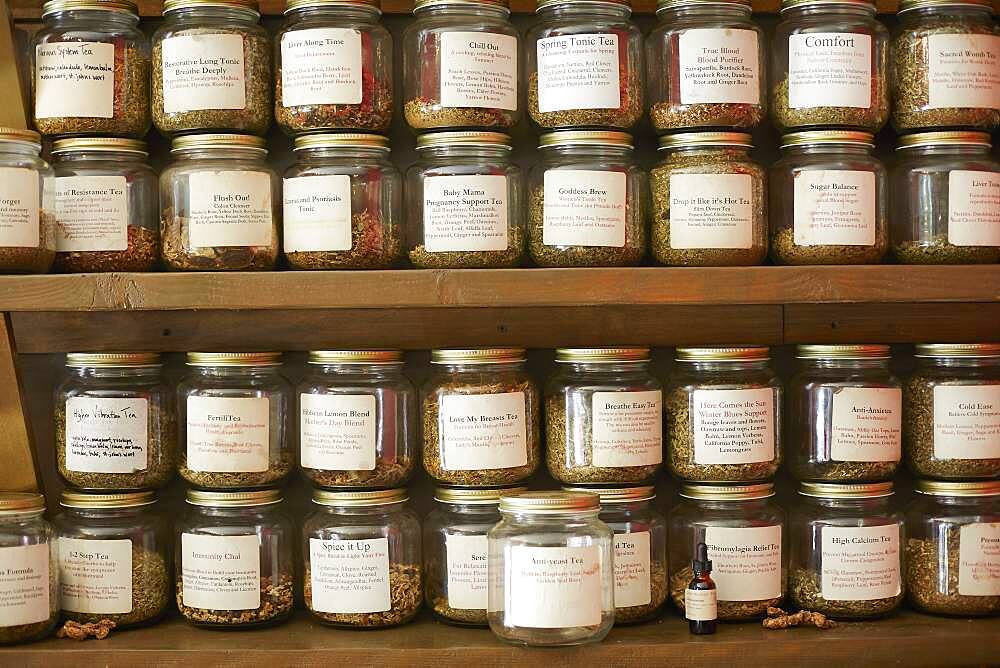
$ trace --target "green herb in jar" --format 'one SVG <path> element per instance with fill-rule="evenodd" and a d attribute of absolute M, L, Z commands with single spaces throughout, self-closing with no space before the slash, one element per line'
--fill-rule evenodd
<path fill-rule="evenodd" d="M 410 458 L 398 456 L 390 461 L 380 458 L 376 458 L 375 468 L 371 470 L 323 470 L 303 467 L 301 472 L 317 486 L 323 488 L 354 487 L 383 488 L 390 488 L 398 486 L 408 479 L 415 463 Z"/>
<path fill-rule="evenodd" d="M 831 106 L 815 106 L 796 108 L 790 107 L 788 79 L 781 80 L 774 88 L 772 102 L 776 125 L 782 129 L 817 127 L 836 127 L 859 128 L 873 132 L 880 130 L 888 118 L 890 106 L 888 91 L 880 76 L 873 74 L 871 78 L 871 104 L 867 107 Z"/>
<path fill-rule="evenodd" d="M 887 251 L 888 243 L 885 232 L 886 227 L 884 221 L 874 221 L 875 233 L 874 245 L 800 245 L 796 243 L 794 229 L 789 227 L 781 229 L 771 235 L 771 255 L 775 263 L 789 265 L 828 265 L 851 264 L 879 264 Z M 877 219 L 880 215 L 878 206 L 875 213 Z"/>
<path fill-rule="evenodd" d="M 113 621 L 117 628 L 148 622 L 157 618 L 167 609 L 169 602 L 170 581 L 166 563 L 162 555 L 156 551 L 147 549 L 133 541 L 132 546 L 131 600 L 133 605 L 129 612 L 121 613 L 92 613 L 76 612 L 64 609 L 63 613 L 66 618 L 81 623 L 95 623 L 105 620 Z"/>
<path fill-rule="evenodd" d="M 331 613 L 314 610 L 312 606 L 312 585 L 311 570 L 307 568 L 304 575 L 304 599 L 311 613 L 321 620 L 337 625 L 371 628 L 393 626 L 405 623 L 413 618 L 421 606 L 423 597 L 422 570 L 420 565 L 413 564 L 391 563 L 389 569 L 390 609 L 385 611 L 361 613 Z"/>
<path fill-rule="evenodd" d="M 435 101 L 422 98 L 416 98 L 407 101 L 404 106 L 404 113 L 407 123 L 416 130 L 469 127 L 502 129 L 511 127 L 514 123 L 515 112 L 501 109 L 466 107 L 446 107 Z"/>
<path fill-rule="evenodd" d="M 860 619 L 882 616 L 890 613 L 898 607 L 904 596 L 902 585 L 898 595 L 891 597 L 862 600 L 835 600 L 825 598 L 822 593 L 820 573 L 804 569 L 795 569 L 790 576 L 790 594 L 792 602 L 800 608 L 815 611 L 834 618 Z"/>
<path fill-rule="evenodd" d="M 539 108 L 538 85 L 538 72 L 531 73 L 528 79 L 528 109 L 532 119 L 540 126 L 545 128 L 600 127 L 627 129 L 634 125 L 642 116 L 642 98 L 641 93 L 642 85 L 636 67 L 621 67 L 620 99 L 624 101 L 619 107 L 611 108 L 569 109 L 546 112 L 541 112 Z"/>
<path fill-rule="evenodd" d="M 768 608 L 779 606 L 784 598 L 780 596 L 772 599 L 744 601 L 732 601 L 720 599 L 717 602 L 717 612 L 719 620 L 728 621 L 746 621 L 763 617 L 767 614 Z M 695 575 L 689 565 L 672 574 L 670 581 L 670 594 L 672 600 L 683 615 L 685 608 L 685 590 Z"/>
<path fill-rule="evenodd" d="M 408 254 L 410 262 L 416 267 L 429 269 L 446 268 L 503 268 L 514 267 L 518 265 L 524 250 L 524 233 L 521 225 L 510 225 L 507 230 L 508 236 L 507 248 L 503 250 L 489 251 L 428 251 L 423 243 L 415 246 Z"/>
<path fill-rule="evenodd" d="M 650 602 L 646 604 L 615 608 L 615 624 L 618 625 L 638 623 L 647 620 L 661 608 L 667 597 L 667 570 L 666 563 L 654 560 L 650 562 Z"/>
<path fill-rule="evenodd" d="M 963 595 L 959 593 L 960 553 L 960 525 L 943 526 L 939 529 L 947 534 L 944 543 L 940 545 L 934 540 L 920 539 L 908 539 L 906 554 L 906 573 L 907 593 L 912 604 L 919 609 L 933 613 L 964 616 L 992 615 L 1000 612 L 1000 595 L 989 596 Z M 948 577 L 942 577 L 943 569 Z M 941 555 L 941 548 L 946 553 Z"/>
<path fill-rule="evenodd" d="M 894 245 L 893 252 L 896 258 L 901 264 L 990 264 L 1000 262 L 1000 246 L 958 246 L 949 242 L 947 234 L 939 234 L 927 239 L 919 241 L 908 240 Z"/>
<path fill-rule="evenodd" d="M 267 470 L 259 472 L 253 471 L 220 472 L 212 471 L 198 471 L 187 468 L 187 450 L 182 447 L 179 458 L 178 471 L 182 478 L 194 486 L 205 489 L 233 489 L 263 487 L 278 483 L 288 476 L 294 465 L 292 453 L 284 449 L 279 452 L 277 461 L 270 460 Z"/>
<path fill-rule="evenodd" d="M 743 103 L 695 103 L 683 105 L 667 102 L 660 102 L 652 105 L 650 109 L 650 120 L 657 131 L 669 131 L 696 128 L 728 127 L 739 128 L 753 128 L 760 124 L 766 115 L 763 105 Z"/>

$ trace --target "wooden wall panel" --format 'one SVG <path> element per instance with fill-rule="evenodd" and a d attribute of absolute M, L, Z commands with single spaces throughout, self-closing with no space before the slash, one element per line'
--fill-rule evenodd
<path fill-rule="evenodd" d="M 40 489 L 36 460 L 33 455 L 31 433 L 22 388 L 15 363 L 15 350 L 10 321 L 5 314 L 0 314 L 0 491 L 28 491 Z"/>
<path fill-rule="evenodd" d="M 784 341 L 791 342 L 822 343 L 859 342 L 888 343 L 921 342 L 979 342 L 1000 340 L 1000 302 L 951 304 L 929 303 L 895 304 L 789 304 L 784 307 Z"/>

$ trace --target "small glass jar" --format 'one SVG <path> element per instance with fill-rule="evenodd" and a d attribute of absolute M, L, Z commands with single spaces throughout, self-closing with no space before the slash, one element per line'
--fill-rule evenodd
<path fill-rule="evenodd" d="M 916 347 L 917 369 L 905 380 L 903 398 L 903 448 L 908 467 L 915 476 L 946 480 L 996 479 L 1000 474 L 1000 343 L 992 344 L 921 344 Z"/>
<path fill-rule="evenodd" d="M 44 135 L 102 135 L 141 138 L 148 132 L 151 123 L 149 82 L 151 57 L 149 38 L 140 30 L 137 4 L 131 0 L 48 0 L 42 7 L 43 28 L 33 37 L 33 120 L 36 128 Z M 93 76 L 73 76 L 83 71 Z"/>
<path fill-rule="evenodd" d="M 423 595 L 421 548 L 421 530 L 417 515 L 407 507 L 408 496 L 406 488 L 376 491 L 350 492 L 314 491 L 313 502 L 317 507 L 304 519 L 302 551 L 304 562 L 304 597 L 307 608 L 319 621 L 335 626 L 368 629 L 395 626 L 411 621 L 421 607 Z"/>
<path fill-rule="evenodd" d="M 516 484 L 530 477 L 537 470 L 541 457 L 539 388 L 525 369 L 525 350 L 521 348 L 494 348 L 488 349 L 431 350 L 431 363 L 437 366 L 420 389 L 424 468 L 431 477 L 443 484 L 473 487 L 486 487 Z"/>
<path fill-rule="evenodd" d="M 765 117 L 767 95 L 765 38 L 762 28 L 750 19 L 752 8 L 749 0 L 658 0 L 656 7 L 658 22 L 646 39 L 646 59 L 650 75 L 646 80 L 650 119 L 655 130 L 665 132 L 689 128 L 713 128 L 726 127 L 748 129 L 756 127 Z"/>
<path fill-rule="evenodd" d="M 288 134 L 334 129 L 380 132 L 388 130 L 393 115 L 393 53 L 392 36 L 380 22 L 379 0 L 293 0 L 287 3 L 284 23 L 275 36 L 275 118 L 280 127 Z"/>
<path fill-rule="evenodd" d="M 904 556 L 905 532 L 903 515 L 894 509 L 890 501 L 893 491 L 893 482 L 859 484 L 801 483 L 799 494 L 802 498 L 791 515 L 791 538 L 789 592 L 791 604 L 801 609 L 818 612 L 836 619 L 856 620 L 876 618 L 892 613 L 903 601 L 905 589 L 902 574 Z"/>
<path fill-rule="evenodd" d="M 187 490 L 187 512 L 177 521 L 175 530 L 176 598 L 178 608 L 184 620 L 196 626 L 225 629 L 243 629 L 277 624 L 287 619 L 293 608 L 293 544 L 295 540 L 293 525 L 282 510 L 282 494 L 277 488 L 241 492 L 216 492 Z"/>
<path fill-rule="evenodd" d="M 513 127 L 521 117 L 519 74 L 519 31 L 510 21 L 508 0 L 417 0 L 413 8 L 414 19 L 403 32 L 404 116 L 410 127 L 416 130 L 447 128 L 485 128 L 504 129 Z"/>
<path fill-rule="evenodd" d="M 665 399 L 665 429 L 668 435 L 668 459 L 672 473 L 683 481 L 713 483 L 738 483 L 770 480 L 778 470 L 782 457 L 781 413 L 782 389 L 780 381 L 769 365 L 769 347 L 704 347 L 700 348 L 677 348 L 676 356 L 677 365 L 669 383 Z"/>
<path fill-rule="evenodd" d="M 835 482 L 872 482 L 892 479 L 901 460 L 902 383 L 890 371 L 891 352 L 887 345 L 805 345 L 798 347 L 799 371 L 788 383 L 785 438 L 788 445 L 789 468 L 793 476 L 800 481 Z"/>
<path fill-rule="evenodd" d="M 649 348 L 585 348 L 581 349 L 557 349 L 555 358 L 560 367 L 545 388 L 546 461 L 550 473 L 558 482 L 572 484 L 635 484 L 652 480 L 660 470 L 663 459 L 662 426 L 662 384 L 649 372 Z"/>
<path fill-rule="evenodd" d="M 898 11 L 900 29 L 892 41 L 892 63 L 893 125 L 900 132 L 922 129 L 962 127 L 994 131 L 1000 128 L 1000 97 L 997 92 L 996 64 L 1000 53 L 1000 29 L 994 19 L 994 7 L 990 0 L 954 0 L 944 3 L 933 0 L 901 0 Z"/>
<path fill-rule="evenodd" d="M 81 623 L 95 623 L 109 619 L 121 628 L 153 623 L 171 607 L 172 573 L 169 560 L 173 541 L 165 518 L 156 507 L 157 500 L 154 492 L 92 494 L 65 490 L 61 497 L 62 512 L 52 520 L 58 538 L 62 612 L 66 618 Z"/>
<path fill-rule="evenodd" d="M 180 428 L 179 474 L 193 486 L 208 489 L 247 489 L 277 485 L 287 477 L 294 466 L 294 455 L 286 434 L 286 423 L 291 387 L 281 373 L 281 353 L 215 353 L 193 352 L 187 354 L 187 364 L 191 369 L 178 387 L 178 420 Z"/>
<path fill-rule="evenodd" d="M 295 137 L 296 163 L 286 171 L 283 183 L 283 253 L 289 268 L 303 270 L 361 269 L 387 269 L 398 263 L 402 256 L 402 181 L 398 171 L 389 159 L 389 142 L 384 136 L 366 134 L 311 134 Z"/>
<path fill-rule="evenodd" d="M 711 575 L 717 586 L 718 620 L 735 622 L 759 619 L 766 615 L 768 607 L 779 607 L 787 591 L 788 542 L 785 513 L 773 500 L 774 484 L 763 484 L 726 486 L 687 484 L 680 489 L 681 502 L 669 511 L 669 543 L 670 597 L 683 616 L 685 609 L 685 592 L 693 577 L 692 562 L 696 557 L 698 544 L 705 543 L 714 568 Z"/>
<path fill-rule="evenodd" d="M 780 131 L 821 127 L 855 128 L 875 133 L 888 121 L 890 110 L 889 94 L 888 31 L 876 18 L 876 8 L 874 0 L 782 0 L 781 9 L 783 20 L 775 30 L 772 54 L 772 71 L 776 80 L 772 92 L 771 108 L 774 123 Z"/>
<path fill-rule="evenodd" d="M 417 139 L 418 160 L 408 171 L 406 177 L 406 195 L 409 253 L 410 262 L 417 268 L 504 268 L 517 266 L 525 249 L 522 170 L 510 161 L 511 141 L 509 135 L 492 132 L 440 132 L 420 135 Z"/>
<path fill-rule="evenodd" d="M 29 493 L 0 492 L 0 573 L 16 572 L 17 577 L 6 577 L 0 580 L 0 645 L 24 643 L 42 639 L 54 629 L 60 617 L 60 593 L 58 559 L 59 548 L 50 525 L 42 516 L 45 511 L 45 500 L 41 494 Z"/>
<path fill-rule="evenodd" d="M 1000 262 L 1000 210 L 995 204 L 1000 188 L 1000 162 L 991 156 L 990 135 L 984 132 L 945 131 L 915 133 L 898 138 L 898 158 L 891 175 L 892 220 L 891 233 L 894 255 L 899 262 L 906 264 L 975 264 Z"/>
<path fill-rule="evenodd" d="M 1000 559 L 996 547 L 1000 542 L 1000 481 L 978 482 L 944 482 L 918 479 L 916 486 L 917 496 L 907 508 L 906 587 L 909 604 L 921 611 L 934 614 L 968 617 L 1000 614 Z"/>
<path fill-rule="evenodd" d="M 751 134 L 730 132 L 690 132 L 660 136 L 659 145 L 665 156 L 650 172 L 650 187 L 652 195 L 651 253 L 659 264 L 679 266 L 746 266 L 762 264 L 767 256 L 768 238 L 766 170 L 750 157 L 749 152 L 753 147 Z"/>
<path fill-rule="evenodd" d="M 261 25 L 257 0 L 166 0 L 163 4 L 163 22 L 152 37 L 152 118 L 158 130 L 165 135 L 196 131 L 225 131 L 264 135 L 270 126 L 272 109 L 272 51 L 268 31 Z"/>
<path fill-rule="evenodd" d="M 54 270 L 63 273 L 146 272 L 156 269 L 160 256 L 159 209 L 158 204 L 159 188 L 157 175 L 147 163 L 148 152 L 145 142 L 129 139 L 94 137 L 55 140 L 51 152 L 55 177 L 56 254 Z"/>
<path fill-rule="evenodd" d="M 612 529 L 599 519 L 599 496 L 588 492 L 545 491 L 502 495 L 500 501 L 501 521 L 488 531 L 489 565 L 488 619 L 491 630 L 502 640 L 528 646 L 563 646 L 599 642 L 609 633 L 615 618 L 614 537 Z"/>
<path fill-rule="evenodd" d="M 162 172 L 160 179 L 160 207 L 163 262 L 170 271 L 252 271 L 273 269 L 278 258 L 281 205 L 280 180 L 274 169 L 266 162 L 267 152 L 265 140 L 248 135 L 202 134 L 174 138 L 171 152 L 176 160 Z"/>
<path fill-rule="evenodd" d="M 176 463 L 177 421 L 173 389 L 163 380 L 160 355 L 156 353 L 69 353 L 66 359 L 66 372 L 54 395 L 55 445 L 58 474 L 67 484 L 82 490 L 136 490 L 160 488 L 172 480 Z"/>
<path fill-rule="evenodd" d="M 887 172 L 882 162 L 873 155 L 874 136 L 866 132 L 827 130 L 814 130 L 783 135 L 781 159 L 770 168 L 770 211 L 771 257 L 776 264 L 793 265 L 822 265 L 879 264 L 888 249 L 888 201 Z"/>
<path fill-rule="evenodd" d="M 34 131 L 0 127 L 0 214 L 0 274 L 25 273 L 47 273 L 51 267 L 55 256 L 55 239 L 56 231 L 54 170 L 41 156 L 41 136 Z"/>
<path fill-rule="evenodd" d="M 634 163 L 632 136 L 624 132 L 567 130 L 543 134 L 540 139 L 540 161 L 530 171 L 528 205 L 528 239 L 532 260 L 541 267 L 566 267 L 633 266 L 641 263 L 646 253 L 648 224 L 647 215 L 648 184 L 646 173 Z"/>
<path fill-rule="evenodd" d="M 629 0 L 542 0 L 535 9 L 539 19 L 526 33 L 524 58 L 528 80 L 528 111 L 532 119 L 542 128 L 603 127 L 629 129 L 641 118 L 643 111 L 643 57 L 642 34 L 638 26 L 630 20 L 632 10 Z"/>
<path fill-rule="evenodd" d="M 312 351 L 309 355 L 310 371 L 297 387 L 299 414 L 299 437 L 302 473 L 319 487 L 382 488 L 402 486 L 411 477 L 416 465 L 416 393 L 412 384 L 402 373 L 403 359 L 401 351 L 382 350 Z"/>

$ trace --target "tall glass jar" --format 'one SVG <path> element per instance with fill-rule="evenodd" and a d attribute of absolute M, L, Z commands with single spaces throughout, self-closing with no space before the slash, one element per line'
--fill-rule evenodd
<path fill-rule="evenodd" d="M 520 261 L 525 247 L 522 170 L 510 161 L 511 141 L 509 135 L 492 132 L 440 132 L 421 135 L 417 140 L 418 161 L 408 171 L 406 177 L 406 195 L 409 259 L 417 268 L 503 268 L 516 266 Z"/>
<path fill-rule="evenodd" d="M 302 473 L 317 486 L 326 488 L 349 487 L 372 488 L 396 487 L 404 484 L 413 473 L 417 461 L 416 393 L 411 382 L 402 374 L 403 360 L 402 351 L 380 350 L 338 351 L 312 351 L 309 355 L 310 371 L 297 387 L 299 414 L 299 438 Z"/>
<path fill-rule="evenodd" d="M 772 70 L 776 82 L 772 91 L 772 114 L 775 125 L 782 131 L 820 127 L 856 128 L 874 133 L 883 127 L 889 117 L 888 31 L 876 18 L 876 6 L 872 0 L 783 0 L 780 7 L 783 20 L 776 28 L 772 53 Z"/>
<path fill-rule="evenodd" d="M 55 236 L 56 232 L 54 171 L 41 156 L 41 137 L 37 132 L 0 126 L 0 199 L 4 204 L 0 209 L 0 274 L 21 273 L 47 273 L 51 267 L 55 256 Z"/>
<path fill-rule="evenodd" d="M 689 128 L 711 128 L 726 127 L 750 129 L 757 126 L 766 115 L 767 90 L 765 38 L 762 28 L 750 19 L 752 8 L 749 0 L 658 0 L 656 7 L 658 22 L 646 39 L 646 58 L 650 75 L 647 79 L 647 95 L 650 119 L 655 130 L 665 132 Z"/>
<path fill-rule="evenodd" d="M 433 350 L 431 362 L 437 367 L 420 390 L 424 467 L 428 474 L 440 483 L 473 487 L 486 487 L 515 484 L 529 478 L 538 468 L 541 456 L 539 388 L 525 369 L 525 351 L 521 348 L 494 348 L 490 349 L 467 349 Z"/>
<path fill-rule="evenodd" d="M 168 269 L 178 271 L 245 271 L 274 269 L 278 254 L 281 205 L 280 180 L 274 169 L 266 162 L 267 150 L 263 139 L 246 135 L 218 134 L 176 136 L 171 151 L 175 161 L 162 172 L 160 179 L 160 207 L 163 262 Z"/>
<path fill-rule="evenodd" d="M 290 134 L 332 129 L 341 129 L 380 132 L 388 130 L 393 115 L 393 47 L 391 34 L 380 22 L 379 0 L 293 0 L 287 3 L 284 23 L 275 36 L 275 119 L 284 131 Z"/>
<path fill-rule="evenodd" d="M 642 33 L 631 19 L 631 0 L 542 0 L 537 6 L 538 22 L 526 33 L 524 58 L 527 75 L 527 93 L 528 111 L 532 119 L 543 128 L 591 127 L 595 126 L 629 129 L 641 118 L 643 111 L 643 60 Z"/>
<path fill-rule="evenodd" d="M 423 590 L 421 551 L 421 528 L 416 514 L 407 507 L 408 495 L 405 488 L 378 491 L 352 492 L 314 491 L 313 502 L 317 507 L 305 519 L 302 527 L 304 570 L 304 597 L 307 609 L 320 621 L 331 625 L 352 628 L 381 628 L 400 625 L 412 620 L 422 604 Z"/>
<path fill-rule="evenodd" d="M 3 577 L 0 583 L 0 645 L 23 643 L 42 639 L 54 629 L 60 617 L 60 593 L 58 559 L 58 544 L 54 537 L 52 527 L 42 517 L 45 510 L 45 501 L 41 494 L 0 492 L 0 573 L 16 572 L 18 577 Z"/>
<path fill-rule="evenodd" d="M 786 439 L 790 471 L 797 480 L 824 482 L 863 482 L 889 480 L 893 477 L 901 459 L 902 394 L 900 381 L 890 371 L 891 352 L 888 345 L 806 345 L 798 347 L 799 371 L 787 384 Z"/>
<path fill-rule="evenodd" d="M 615 131 L 568 130 L 543 134 L 540 139 L 540 162 L 532 168 L 529 178 L 528 213 L 528 237 L 531 256 L 537 265 L 545 267 L 596 266 L 631 266 L 640 264 L 645 255 L 647 243 L 648 185 L 646 173 L 635 164 L 631 134 Z"/>
<path fill-rule="evenodd" d="M 718 619 L 725 621 L 747 621 L 764 617 L 768 607 L 780 605 L 787 591 L 788 542 L 785 513 L 772 499 L 775 485 L 769 483 L 749 485 L 712 485 L 684 484 L 680 491 L 681 500 L 669 513 L 669 562 L 671 599 L 683 615 L 685 608 L 685 590 L 693 577 L 692 562 L 696 557 L 698 543 L 705 543 L 714 568 L 711 575 L 717 586 Z"/>
<path fill-rule="evenodd" d="M 418 0 L 413 7 L 414 19 L 403 33 L 404 116 L 408 124 L 415 130 L 446 128 L 489 128 L 504 129 L 513 127 L 521 117 L 519 45 L 519 32 L 509 19 L 508 0 Z"/>
<path fill-rule="evenodd" d="M 165 517 L 156 507 L 157 499 L 153 492 L 91 494 L 66 490 L 60 500 L 63 511 L 52 520 L 58 537 L 62 612 L 65 617 L 79 623 L 95 623 L 107 619 L 116 623 L 116 629 L 155 622 L 170 608 L 172 580 L 170 558 L 173 539 Z"/>
<path fill-rule="evenodd" d="M 282 510 L 282 497 L 279 489 L 264 489 L 244 492 L 216 492 L 187 490 L 187 512 L 177 521 L 175 530 L 176 596 L 178 608 L 184 620 L 196 626 L 225 629 L 252 628 L 280 623 L 288 618 L 293 608 L 293 544 L 295 540 L 293 525 Z"/>
<path fill-rule="evenodd" d="M 177 421 L 173 389 L 163 380 L 160 355 L 156 353 L 69 353 L 66 359 L 66 372 L 54 395 L 55 447 L 58 474 L 67 484 L 83 490 L 138 490 L 162 487 L 172 480 L 176 463 L 177 437 Z"/>
<path fill-rule="evenodd" d="M 891 175 L 892 222 L 891 233 L 894 255 L 899 262 L 907 264 L 964 264 L 995 263 L 1000 261 L 1000 210 L 995 204 L 1000 188 L 1000 162 L 991 156 L 990 135 L 984 132 L 943 131 L 914 133 L 899 138 L 897 149 L 898 158 Z"/>
<path fill-rule="evenodd" d="M 990 344 L 921 344 L 916 347 L 917 368 L 904 384 L 903 422 L 904 455 L 909 468 L 916 476 L 947 480 L 996 479 L 1000 474 L 1000 343 Z"/>
<path fill-rule="evenodd" d="M 181 448 L 179 474 L 192 485 L 206 489 L 255 488 L 280 484 L 294 467 L 294 454 L 285 432 L 291 387 L 281 373 L 281 353 L 215 353 L 193 352 L 186 355 L 190 372 L 178 386 L 178 415 Z"/>
<path fill-rule="evenodd" d="M 873 153 L 874 139 L 872 134 L 865 132 L 826 130 L 815 130 L 788 134 L 782 138 L 782 158 L 772 166 L 770 173 L 770 213 L 771 257 L 777 265 L 879 264 L 888 249 L 888 178 L 884 165 Z"/>
<path fill-rule="evenodd" d="M 904 559 L 905 531 L 903 515 L 889 502 L 893 492 L 893 482 L 859 484 L 802 483 L 799 492 L 802 499 L 791 515 L 791 538 L 789 595 L 793 605 L 838 619 L 859 620 L 884 616 L 896 610 L 905 598 L 902 568 Z"/>
<path fill-rule="evenodd" d="M 295 140 L 296 163 L 287 170 L 283 182 L 283 254 L 290 268 L 306 270 L 346 269 L 387 269 L 402 259 L 402 181 L 398 171 L 389 159 L 389 142 L 380 135 L 344 133 L 300 135 Z"/>
<path fill-rule="evenodd" d="M 644 348 L 557 349 L 556 360 L 560 368 L 547 384 L 545 391 L 546 460 L 550 474 L 559 482 L 573 484 L 634 484 L 649 481 L 659 472 L 663 459 L 662 428 L 662 385 L 649 371 L 649 348 Z"/>
<path fill-rule="evenodd" d="M 668 456 L 671 472 L 679 479 L 692 482 L 729 483 L 764 481 L 773 478 L 782 460 L 781 415 L 782 388 L 780 381 L 769 365 L 769 349 L 765 347 L 706 347 L 702 348 L 677 348 L 676 356 L 677 365 L 669 383 L 665 399 L 665 428 L 669 437 Z"/>
<path fill-rule="evenodd" d="M 491 630 L 503 641 L 532 646 L 559 646 L 584 644 L 602 640 L 611 629 L 615 618 L 613 553 L 614 534 L 599 518 L 599 497 L 593 493 L 546 491 L 502 495 L 499 508 L 503 519 L 488 532 L 489 566 L 488 619 Z"/>
<path fill-rule="evenodd" d="M 660 136 L 659 145 L 665 157 L 650 171 L 650 188 L 652 193 L 651 244 L 653 257 L 661 264 L 681 266 L 737 266 L 762 264 L 767 255 L 768 237 L 766 171 L 748 155 L 753 146 L 751 134 L 731 132 L 689 132 Z"/>
<path fill-rule="evenodd" d="M 85 135 L 90 134 L 142 138 L 150 128 L 150 40 L 140 29 L 137 4 L 131 0 L 48 0 L 42 7 L 43 28 L 34 35 L 32 52 L 34 76 L 32 80 L 34 125 L 43 135 Z M 94 73 L 94 76 L 72 76 L 74 72 Z"/>

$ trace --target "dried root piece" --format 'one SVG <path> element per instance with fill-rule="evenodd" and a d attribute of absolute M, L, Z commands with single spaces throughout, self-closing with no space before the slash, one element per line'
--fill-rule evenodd
<path fill-rule="evenodd" d="M 81 623 L 69 620 L 57 631 L 56 638 L 69 638 L 75 640 L 82 641 L 92 637 L 99 640 L 106 639 L 117 626 L 117 622 L 107 619 L 102 619 L 95 623 Z"/>
<path fill-rule="evenodd" d="M 822 613 L 805 610 L 790 614 L 780 608 L 770 606 L 767 610 L 767 618 L 763 620 L 763 627 L 769 629 L 784 629 L 804 625 L 812 625 L 820 629 L 829 629 L 837 626 L 836 622 L 829 619 Z"/>

